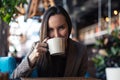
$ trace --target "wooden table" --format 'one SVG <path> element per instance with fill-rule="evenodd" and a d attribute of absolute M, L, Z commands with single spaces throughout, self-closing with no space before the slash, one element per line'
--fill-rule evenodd
<path fill-rule="evenodd" d="M 21 80 L 99 80 L 101 79 L 89 78 L 77 77 L 57 77 L 55 78 L 21 78 Z"/>

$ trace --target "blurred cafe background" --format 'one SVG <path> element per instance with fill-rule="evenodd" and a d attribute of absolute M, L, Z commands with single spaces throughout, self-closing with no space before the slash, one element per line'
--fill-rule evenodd
<path fill-rule="evenodd" d="M 29 51 L 33 43 L 39 40 L 40 31 L 41 27 L 41 22 L 45 11 L 50 7 L 56 5 L 60 5 L 64 7 L 66 9 L 70 16 L 72 21 L 73 27 L 70 37 L 71 38 L 76 41 L 84 43 L 87 47 L 87 51 L 89 56 L 88 61 L 89 61 L 88 70 L 86 74 L 86 77 L 90 77 L 97 78 L 102 80 L 106 80 L 107 75 L 106 70 L 106 69 L 111 67 L 113 68 L 117 68 L 117 70 L 120 66 L 120 32 L 119 34 L 120 28 L 120 0 L 0 0 L 0 79 L 2 79 L 2 75 L 6 76 L 10 76 L 13 71 L 20 62 Z M 120 74 L 120 72 L 118 72 L 116 75 Z"/>

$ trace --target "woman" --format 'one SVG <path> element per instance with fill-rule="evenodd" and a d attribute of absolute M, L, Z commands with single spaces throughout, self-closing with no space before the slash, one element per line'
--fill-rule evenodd
<path fill-rule="evenodd" d="M 33 46 L 32 50 L 30 52 L 17 68 L 15 70 L 13 73 L 12 77 L 14 78 L 25 77 L 29 77 L 32 72 L 34 68 L 36 68 L 38 73 L 38 77 L 71 77 L 84 76 L 87 69 L 87 62 L 88 56 L 87 58 L 86 48 L 85 46 L 81 44 L 71 40 L 69 37 L 69 34 L 70 36 L 72 26 L 70 18 L 66 11 L 61 7 L 59 6 L 55 6 L 50 8 L 45 12 L 42 23 L 42 26 L 40 38 L 41 39 L 40 42 L 36 42 Z M 66 39 L 67 43 L 65 55 L 58 55 L 54 56 L 50 55 L 47 49 L 47 40 L 55 37 L 63 37 Z"/>

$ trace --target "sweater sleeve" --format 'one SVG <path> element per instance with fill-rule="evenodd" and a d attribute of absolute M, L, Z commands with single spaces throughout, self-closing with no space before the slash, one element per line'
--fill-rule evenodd
<path fill-rule="evenodd" d="M 87 49 L 84 45 L 83 50 L 82 56 L 81 59 L 82 57 L 81 62 L 78 72 L 78 76 L 85 76 L 86 73 L 88 68 L 88 58 Z"/>
<path fill-rule="evenodd" d="M 31 50 L 30 51 L 22 61 L 14 71 L 11 76 L 12 79 L 14 79 L 22 77 L 28 77 L 32 71 L 34 67 L 31 67 L 30 64 L 28 57 L 31 53 L 33 51 L 34 47 L 36 44 L 37 43 L 34 43 Z"/>

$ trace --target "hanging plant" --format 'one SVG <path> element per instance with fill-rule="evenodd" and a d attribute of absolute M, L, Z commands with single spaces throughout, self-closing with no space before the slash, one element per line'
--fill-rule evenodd
<path fill-rule="evenodd" d="M 23 5 L 28 3 L 27 2 L 26 0 L 0 0 L 0 17 L 4 22 L 9 23 L 14 16 L 13 17 L 14 13 L 16 16 L 19 11 L 15 8 L 21 4 Z"/>

